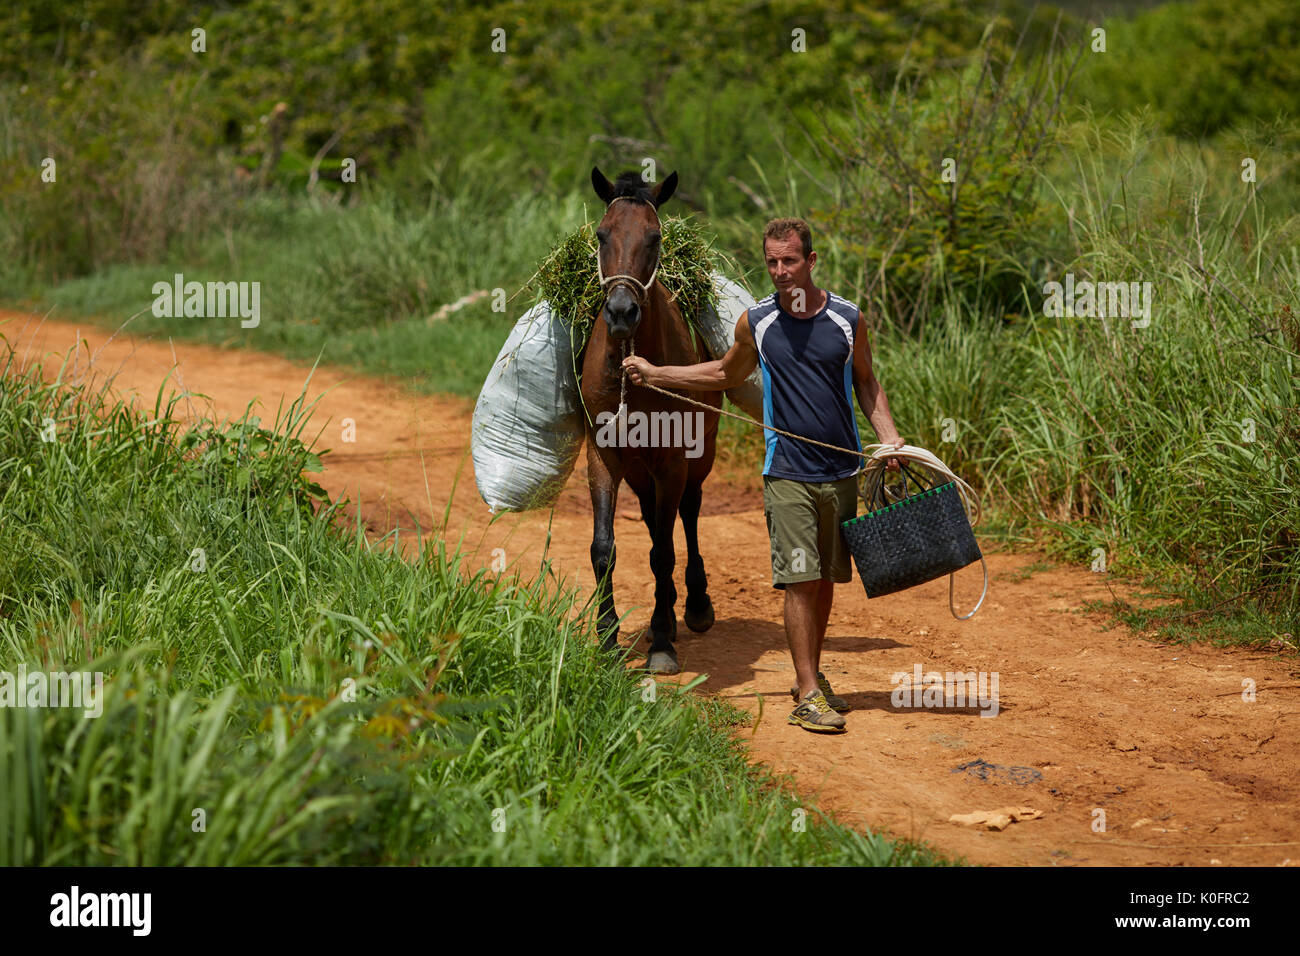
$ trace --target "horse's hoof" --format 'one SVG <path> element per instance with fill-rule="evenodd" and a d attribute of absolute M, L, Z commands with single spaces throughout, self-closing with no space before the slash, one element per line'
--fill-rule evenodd
<path fill-rule="evenodd" d="M 619 631 L 616 629 L 607 634 L 602 644 L 602 650 L 609 651 L 617 650 L 620 646 L 618 642 Z"/>
<path fill-rule="evenodd" d="M 706 597 L 703 610 L 697 611 L 692 609 L 688 604 L 684 612 L 684 620 L 689 629 L 698 634 L 709 630 L 715 622 L 715 615 L 713 606 L 710 599 Z"/>
<path fill-rule="evenodd" d="M 649 653 L 644 670 L 657 674 L 673 675 L 679 673 L 680 669 L 675 653 L 668 651 L 653 651 Z"/>

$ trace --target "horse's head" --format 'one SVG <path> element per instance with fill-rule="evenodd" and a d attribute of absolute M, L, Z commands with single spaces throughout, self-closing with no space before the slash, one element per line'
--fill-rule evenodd
<path fill-rule="evenodd" d="M 670 198 L 677 185 L 677 172 L 672 173 L 660 184 L 647 184 L 637 172 L 624 172 L 612 185 L 596 166 L 592 169 L 592 182 L 597 194 L 608 206 L 596 232 L 598 247 L 596 256 L 605 298 L 602 315 L 607 324 L 611 338 L 618 340 L 630 339 L 639 324 L 658 268 L 662 236 L 657 208 Z"/>

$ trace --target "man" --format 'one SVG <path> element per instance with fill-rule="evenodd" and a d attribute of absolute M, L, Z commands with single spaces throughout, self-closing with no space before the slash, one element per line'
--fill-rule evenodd
<path fill-rule="evenodd" d="M 883 389 L 874 376 L 866 323 L 857 305 L 813 284 L 811 273 L 818 257 L 811 247 L 811 231 L 802 219 L 769 221 L 764 233 L 765 261 L 776 291 L 740 316 L 733 345 L 721 359 L 689 366 L 655 367 L 639 356 L 628 356 L 623 363 L 632 381 L 666 388 L 727 389 L 739 385 L 759 364 L 764 381 L 764 424 L 831 445 L 861 450 L 849 386 L 882 443 L 902 447 Z M 763 470 L 765 511 L 771 542 L 773 586 L 785 591 L 784 620 L 798 685 L 792 691 L 796 704 L 788 722 L 815 732 L 843 732 L 848 703 L 834 694 L 819 665 L 835 584 L 851 581 L 851 557 L 839 531 L 840 523 L 856 516 L 857 479 L 863 458 L 766 431 L 766 456 Z M 898 459 L 890 459 L 888 469 L 898 471 Z"/>

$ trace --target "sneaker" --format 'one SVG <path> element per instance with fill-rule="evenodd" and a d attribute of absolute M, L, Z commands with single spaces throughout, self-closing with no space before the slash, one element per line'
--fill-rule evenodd
<path fill-rule="evenodd" d="M 835 713 L 830 706 L 824 694 L 819 690 L 801 702 L 789 716 L 788 723 L 816 732 L 843 732 L 846 724 L 844 718 Z"/>
<path fill-rule="evenodd" d="M 823 672 L 818 671 L 817 676 L 817 684 L 819 689 L 825 697 L 832 710 L 842 713 L 848 712 L 852 709 L 845 699 L 834 694 L 828 681 Z M 791 696 L 798 704 L 799 698 L 797 687 L 791 689 Z"/>

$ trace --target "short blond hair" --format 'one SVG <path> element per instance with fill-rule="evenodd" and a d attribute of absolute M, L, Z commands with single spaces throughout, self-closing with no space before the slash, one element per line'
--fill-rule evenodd
<path fill-rule="evenodd" d="M 779 218 L 771 220 L 767 223 L 763 236 L 764 254 L 766 250 L 766 242 L 769 238 L 780 240 L 786 237 L 792 232 L 797 234 L 801 242 L 803 256 L 806 260 L 812 251 L 811 231 L 808 225 L 804 220 L 797 218 Z"/>

